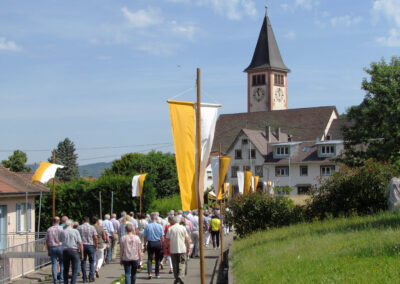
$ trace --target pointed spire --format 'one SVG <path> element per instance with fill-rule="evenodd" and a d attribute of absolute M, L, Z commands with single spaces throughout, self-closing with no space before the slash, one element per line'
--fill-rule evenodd
<path fill-rule="evenodd" d="M 258 40 L 251 63 L 248 67 L 244 70 L 245 72 L 254 70 L 269 69 L 279 70 L 287 72 L 290 72 L 290 70 L 284 63 L 281 56 L 278 45 L 276 41 L 268 15 L 268 5 L 266 5 L 266 9 L 264 21 L 260 32 Z"/>

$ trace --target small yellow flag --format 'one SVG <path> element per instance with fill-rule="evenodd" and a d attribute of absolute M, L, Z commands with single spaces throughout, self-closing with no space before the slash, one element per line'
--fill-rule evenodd
<path fill-rule="evenodd" d="M 222 186 L 224 182 L 227 171 L 230 163 L 231 157 L 229 156 L 221 156 L 219 159 L 219 182 L 217 199 L 220 200 L 222 200 L 222 191 L 221 193 Z"/>
<path fill-rule="evenodd" d="M 143 174 L 141 174 L 139 178 L 139 194 L 142 195 L 144 182 L 147 175 L 147 173 Z"/>
<path fill-rule="evenodd" d="M 252 172 L 250 171 L 245 171 L 244 186 L 244 194 L 248 194 L 250 191 L 252 175 Z"/>
<path fill-rule="evenodd" d="M 258 176 L 254 176 L 254 185 L 253 192 L 256 192 L 258 184 L 258 180 L 261 178 Z"/>

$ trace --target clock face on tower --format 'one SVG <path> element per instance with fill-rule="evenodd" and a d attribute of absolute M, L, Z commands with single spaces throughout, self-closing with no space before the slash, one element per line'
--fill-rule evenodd
<path fill-rule="evenodd" d="M 283 88 L 280 88 L 276 89 L 276 90 L 274 94 L 274 102 L 283 103 L 285 103 L 285 95 L 283 90 L 281 89 Z"/>
<path fill-rule="evenodd" d="M 265 97 L 265 93 L 263 89 L 259 87 L 253 90 L 253 97 L 255 101 L 259 102 Z"/>

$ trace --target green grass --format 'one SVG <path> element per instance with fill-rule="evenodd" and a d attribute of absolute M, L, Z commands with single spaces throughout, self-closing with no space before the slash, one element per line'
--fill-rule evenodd
<path fill-rule="evenodd" d="M 175 195 L 173 195 L 173 196 L 160 199 L 153 201 L 148 211 L 149 212 L 160 212 L 160 214 L 165 215 L 170 212 L 171 209 L 177 210 L 182 209 L 181 203 L 181 199 L 179 194 Z"/>
<path fill-rule="evenodd" d="M 248 237 L 235 241 L 233 245 L 233 270 L 235 277 L 235 283 L 389 283 L 400 283 L 400 214 L 382 213 L 374 216 L 334 219 L 321 222 L 306 223 L 268 231 L 255 233 Z"/>

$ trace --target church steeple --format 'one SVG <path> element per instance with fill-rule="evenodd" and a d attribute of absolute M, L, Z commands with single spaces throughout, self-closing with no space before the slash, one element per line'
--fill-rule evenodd
<path fill-rule="evenodd" d="M 287 73 L 291 71 L 283 62 L 281 55 L 268 15 L 266 5 L 266 11 L 265 15 L 251 63 L 244 71 L 244 72 L 248 73 L 248 112 L 288 109 L 287 83 Z"/>
<path fill-rule="evenodd" d="M 267 69 L 282 70 L 280 71 L 290 72 L 290 71 L 283 62 L 278 45 L 276 41 L 275 36 L 266 10 L 266 13 L 255 50 L 253 56 L 252 60 L 250 64 L 244 71 L 246 72 L 254 70 Z"/>

